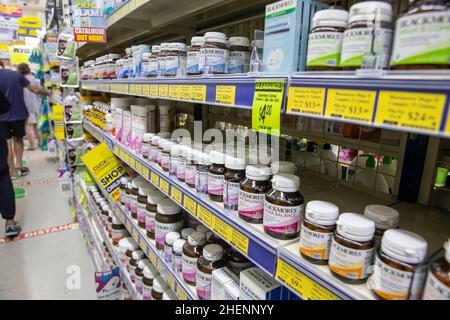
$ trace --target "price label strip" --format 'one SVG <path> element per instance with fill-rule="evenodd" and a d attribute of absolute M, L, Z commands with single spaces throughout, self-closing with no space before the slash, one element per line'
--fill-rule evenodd
<path fill-rule="evenodd" d="M 259 132 L 271 135 L 280 136 L 280 117 L 284 94 L 285 80 L 263 80 L 256 80 L 252 110 L 252 127 L 255 132 Z"/>
<path fill-rule="evenodd" d="M 159 94 L 159 88 L 158 84 L 151 84 L 150 87 L 150 96 L 155 97 L 157 97 Z"/>
<path fill-rule="evenodd" d="M 168 195 L 169 193 L 169 186 L 170 186 L 168 182 L 164 179 L 161 178 L 159 181 L 159 186 L 161 190 L 162 191 Z"/>
<path fill-rule="evenodd" d="M 181 300 L 189 300 L 187 299 L 187 295 L 186 293 L 181 286 L 177 286 L 176 293 L 180 299 Z"/>
<path fill-rule="evenodd" d="M 143 84 L 142 87 L 142 94 L 146 96 L 149 96 L 150 94 L 150 85 L 148 84 Z"/>
<path fill-rule="evenodd" d="M 309 278 L 286 262 L 279 258 L 277 260 L 276 277 L 283 282 L 289 287 L 299 294 L 303 299 L 308 300 L 339 300 L 341 299 L 321 285 Z"/>
<path fill-rule="evenodd" d="M 375 108 L 376 91 L 360 90 L 332 89 L 328 89 L 325 116 L 334 117 L 348 120 L 352 120 L 368 122 L 372 122 L 372 120 Z"/>
<path fill-rule="evenodd" d="M 249 238 L 234 228 L 231 228 L 231 238 L 229 239 L 230 243 L 231 243 L 243 253 L 245 254 L 243 255 L 248 255 Z"/>
<path fill-rule="evenodd" d="M 189 212 L 195 216 L 197 215 L 197 203 L 192 199 L 186 195 L 184 195 L 184 208 Z"/>
<path fill-rule="evenodd" d="M 160 84 L 159 87 L 159 96 L 162 97 L 168 97 L 169 95 L 169 87 L 168 85 L 164 85 Z"/>
<path fill-rule="evenodd" d="M 159 177 L 156 173 L 152 171 L 151 174 L 151 182 L 154 186 L 159 187 Z"/>
<path fill-rule="evenodd" d="M 180 205 L 182 205 L 182 199 L 183 195 L 181 191 L 177 188 L 174 186 L 172 186 L 171 191 L 171 197 L 174 201 Z"/>
<path fill-rule="evenodd" d="M 183 100 L 190 100 L 190 96 L 191 88 L 189 85 L 180 85 L 179 94 L 179 98 Z"/>
<path fill-rule="evenodd" d="M 190 100 L 192 101 L 201 102 L 205 102 L 206 100 L 206 85 L 194 85 L 190 86 Z"/>
<path fill-rule="evenodd" d="M 213 214 L 208 210 L 202 206 L 200 205 L 198 205 L 197 216 L 200 220 L 204 222 L 207 226 L 211 227 L 212 226 L 212 222 Z"/>
<path fill-rule="evenodd" d="M 167 273 L 167 283 L 170 287 L 171 288 L 174 290 L 176 289 L 175 282 L 175 281 L 171 273 L 169 273 L 171 272 Z"/>
<path fill-rule="evenodd" d="M 147 254 L 148 254 L 148 247 L 146 242 L 144 238 L 140 238 L 139 244 L 142 250 Z"/>
<path fill-rule="evenodd" d="M 216 216 L 213 216 L 212 223 L 212 229 L 217 233 L 223 238 L 230 241 L 230 240 L 232 236 L 232 228 L 225 222 L 221 219 Z"/>
<path fill-rule="evenodd" d="M 287 104 L 287 112 L 292 112 L 313 115 L 321 116 L 323 113 L 325 98 L 326 88 L 304 87 L 289 87 L 288 97 Z"/>
<path fill-rule="evenodd" d="M 233 105 L 235 104 L 236 86 L 229 86 L 217 85 L 216 88 L 216 93 L 215 102 L 221 104 L 229 105 Z"/>

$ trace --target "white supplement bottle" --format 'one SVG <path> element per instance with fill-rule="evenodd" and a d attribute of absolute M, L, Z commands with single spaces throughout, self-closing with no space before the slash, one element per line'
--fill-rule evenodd
<path fill-rule="evenodd" d="M 177 240 L 181 237 L 179 232 L 173 231 L 168 233 L 167 233 L 165 237 L 164 252 L 164 261 L 170 265 L 174 264 L 173 263 L 173 246 L 175 241 Z"/>
<path fill-rule="evenodd" d="M 183 226 L 183 216 L 181 212 L 181 208 L 174 202 L 170 198 L 166 198 L 159 201 L 157 205 L 157 213 L 155 217 L 155 236 L 156 246 L 158 250 L 164 250 L 165 237 L 168 232 L 175 231 L 180 232 Z"/>
<path fill-rule="evenodd" d="M 201 46 L 205 43 L 205 41 L 204 37 L 196 36 L 191 38 L 191 46 L 188 51 L 187 54 L 187 59 L 186 74 L 189 75 L 199 75 L 200 73 L 199 65 L 200 51 Z"/>
<path fill-rule="evenodd" d="M 178 239 L 174 241 L 173 246 L 173 257 L 172 261 L 173 261 L 172 267 L 173 265 L 173 270 L 178 273 L 182 271 L 182 255 L 183 247 L 187 240 L 183 239 Z"/>
<path fill-rule="evenodd" d="M 161 101 L 159 105 L 159 120 L 160 118 L 159 127 L 159 132 L 171 132 L 171 123 L 170 116 L 171 106 L 169 102 L 167 101 Z"/>
<path fill-rule="evenodd" d="M 450 239 L 444 244 L 445 256 L 434 261 L 431 264 L 426 283 L 422 300 L 450 300 Z"/>

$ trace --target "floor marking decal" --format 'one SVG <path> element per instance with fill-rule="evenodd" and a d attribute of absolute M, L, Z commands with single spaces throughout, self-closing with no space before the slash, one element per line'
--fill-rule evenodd
<path fill-rule="evenodd" d="M 19 234 L 16 238 L 12 239 L 6 237 L 4 238 L 0 238 L 0 244 L 2 244 L 20 240 L 28 239 L 43 236 L 49 234 L 65 231 L 71 230 L 78 229 L 78 223 L 68 223 L 62 225 L 51 227 L 23 233 Z"/>

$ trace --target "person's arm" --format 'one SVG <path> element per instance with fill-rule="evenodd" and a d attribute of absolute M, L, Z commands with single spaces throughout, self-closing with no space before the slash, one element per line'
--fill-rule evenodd
<path fill-rule="evenodd" d="M 30 83 L 26 88 L 35 93 L 36 94 L 45 96 L 49 96 L 50 95 L 47 90 L 42 87 L 34 85 Z"/>

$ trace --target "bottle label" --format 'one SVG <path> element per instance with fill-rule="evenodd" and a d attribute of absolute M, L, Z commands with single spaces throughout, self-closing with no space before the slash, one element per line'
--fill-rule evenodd
<path fill-rule="evenodd" d="M 317 33 L 310 33 L 308 39 L 307 66 L 338 66 L 340 59 L 343 33 L 339 32 L 321 32 Z"/>
<path fill-rule="evenodd" d="M 199 63 L 199 69 L 202 71 L 206 63 L 209 67 L 209 71 L 212 73 L 228 73 L 229 54 L 229 50 L 225 49 L 215 48 L 200 48 Z"/>
<path fill-rule="evenodd" d="M 135 266 L 131 266 L 130 264 L 129 268 L 130 268 L 129 272 L 130 270 L 130 280 L 134 283 L 136 280 L 136 276 L 135 271 L 136 267 Z"/>
<path fill-rule="evenodd" d="M 165 61 L 166 57 L 157 57 L 157 60 L 159 67 L 160 74 L 163 75 L 165 74 Z"/>
<path fill-rule="evenodd" d="M 178 165 L 176 171 L 176 175 L 178 179 L 185 179 L 185 177 L 186 161 L 182 159 L 178 162 Z"/>
<path fill-rule="evenodd" d="M 181 255 L 173 254 L 172 259 L 173 257 L 173 263 L 174 271 L 177 272 L 181 272 L 182 270 L 182 257 Z"/>
<path fill-rule="evenodd" d="M 173 261 L 172 259 L 173 259 L 172 247 L 168 246 L 169 245 L 164 245 L 164 259 L 167 264 L 172 265 Z"/>
<path fill-rule="evenodd" d="M 300 220 L 304 209 L 304 205 L 294 206 L 283 206 L 275 205 L 265 200 L 264 205 L 264 211 L 263 224 L 265 229 L 278 234 L 283 235 L 290 235 L 297 234 L 300 229 Z"/>
<path fill-rule="evenodd" d="M 340 66 L 345 67 L 361 67 L 363 63 L 364 55 L 371 53 L 378 58 L 381 67 L 386 68 L 389 63 L 389 57 L 391 46 L 392 32 L 390 29 L 380 28 L 376 28 L 375 31 L 371 28 L 356 28 L 354 29 L 349 29 L 344 32 L 343 39 L 341 57 Z"/>
<path fill-rule="evenodd" d="M 386 300 L 405 300 L 408 298 L 408 294 L 412 278 L 412 272 L 403 271 L 393 268 L 385 263 L 376 255 L 374 267 L 373 275 L 370 281 L 373 289 L 379 296 Z M 412 293 L 411 297 L 418 296 L 418 292 Z"/>
<path fill-rule="evenodd" d="M 195 185 L 195 172 L 196 166 L 192 164 L 187 164 L 185 170 L 185 182 L 186 184 Z"/>
<path fill-rule="evenodd" d="M 450 300 L 450 288 L 437 279 L 431 271 L 429 271 L 427 281 L 425 287 L 423 296 L 422 300 Z"/>
<path fill-rule="evenodd" d="M 199 300 L 210 300 L 211 298 L 211 290 L 212 276 L 211 274 L 207 274 L 199 270 L 197 270 L 196 285 L 196 290 Z"/>
<path fill-rule="evenodd" d="M 341 276 L 346 278 L 360 280 L 367 279 L 372 262 L 373 255 L 375 250 L 374 248 L 367 250 L 359 250 L 346 247 L 339 244 L 333 238 L 329 258 L 329 267 L 332 271 Z"/>
<path fill-rule="evenodd" d="M 223 191 L 224 185 L 223 187 L 224 181 L 224 175 L 220 175 L 209 173 L 208 176 L 208 193 L 214 195 L 223 195 Z"/>
<path fill-rule="evenodd" d="M 179 221 L 174 223 L 160 223 L 156 221 L 155 224 L 155 240 L 158 245 L 163 246 L 164 246 L 165 242 L 165 235 L 170 232 L 175 231 L 180 231 L 183 226 L 183 221 Z"/>
<path fill-rule="evenodd" d="M 157 157 L 158 147 L 154 146 L 151 146 L 149 152 L 149 157 L 151 161 L 155 162 L 157 161 Z"/>
<path fill-rule="evenodd" d="M 144 203 L 138 203 L 137 214 L 137 219 L 139 223 L 145 224 L 146 218 L 146 204 Z"/>
<path fill-rule="evenodd" d="M 301 224 L 300 244 L 299 251 L 304 255 L 312 258 L 318 260 L 328 260 L 331 243 L 333 237 L 333 233 L 324 233 L 315 231 L 308 228 Z"/>
<path fill-rule="evenodd" d="M 146 230 L 151 233 L 154 233 L 155 231 L 155 218 L 156 212 L 153 212 L 146 210 L 146 219 L 145 217 Z"/>
<path fill-rule="evenodd" d="M 258 219 L 263 219 L 264 208 L 265 194 L 259 194 L 251 193 L 244 191 L 240 190 L 239 194 L 238 207 L 239 214 L 249 218 Z"/>
<path fill-rule="evenodd" d="M 225 181 L 224 184 L 224 205 L 225 209 L 236 211 L 238 210 L 239 195 L 240 189 L 240 183 L 238 182 L 233 182 Z"/>
<path fill-rule="evenodd" d="M 136 275 L 135 283 L 136 291 L 140 293 L 141 295 L 143 291 L 143 277 L 141 276 Z"/>
<path fill-rule="evenodd" d="M 145 142 L 144 143 L 143 141 L 141 150 L 141 154 L 144 158 L 148 158 L 149 157 L 149 153 L 150 147 L 149 143 Z"/>
<path fill-rule="evenodd" d="M 179 62 L 178 56 L 169 56 L 165 58 L 165 68 L 164 75 L 167 76 L 173 76 L 177 75 L 177 73 Z"/>
<path fill-rule="evenodd" d="M 253 267 L 254 265 L 253 263 L 249 261 L 243 262 L 237 262 L 229 260 L 228 263 L 228 267 L 234 274 L 238 275 L 243 271 Z"/>
<path fill-rule="evenodd" d="M 152 296 L 151 294 L 152 290 L 152 286 L 149 286 L 145 284 L 143 284 L 142 294 L 143 300 L 152 300 Z"/>
<path fill-rule="evenodd" d="M 186 72 L 192 74 L 198 74 L 199 72 L 199 60 L 200 52 L 198 51 L 191 51 L 187 53 L 187 63 Z"/>
<path fill-rule="evenodd" d="M 170 165 L 170 155 L 164 152 L 161 152 L 160 157 L 160 165 L 163 170 L 168 171 L 169 171 Z"/>
<path fill-rule="evenodd" d="M 131 146 L 130 146 L 132 150 L 136 150 L 140 152 L 142 148 L 142 142 L 143 136 L 147 131 L 147 115 L 144 116 L 132 113 L 132 133 Z"/>
<path fill-rule="evenodd" d="M 233 51 L 231 52 L 230 53 L 230 60 L 228 73 L 232 74 L 240 73 L 244 73 L 248 72 L 249 68 L 250 60 L 250 53 L 245 51 Z"/>
<path fill-rule="evenodd" d="M 197 266 L 197 262 L 198 258 L 195 258 L 189 257 L 183 254 L 182 257 L 182 271 L 183 279 L 186 281 L 195 283 L 196 281 Z"/>
<path fill-rule="evenodd" d="M 179 161 L 177 157 L 170 156 L 170 167 L 169 171 L 171 176 L 172 175 L 176 176 L 177 168 Z"/>
<path fill-rule="evenodd" d="M 147 76 L 157 76 L 158 72 L 158 63 L 156 58 L 150 58 L 148 62 L 148 67 Z"/>
<path fill-rule="evenodd" d="M 207 194 L 208 190 L 208 177 L 209 173 L 205 171 L 197 170 L 196 171 L 196 181 L 195 186 L 197 193 L 202 194 Z"/>
<path fill-rule="evenodd" d="M 425 12 L 399 18 L 396 23 L 395 38 L 391 60 L 391 65 L 426 64 L 441 64 L 446 65 L 450 64 L 450 43 L 449 39 L 450 27 L 450 10 L 441 11 Z"/>
<path fill-rule="evenodd" d="M 131 199 L 129 200 L 130 206 L 130 211 L 133 213 L 137 214 L 137 197 L 139 196 L 130 193 L 129 198 Z"/>

